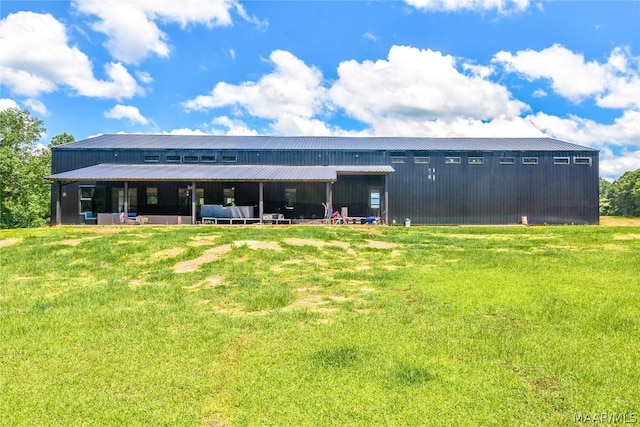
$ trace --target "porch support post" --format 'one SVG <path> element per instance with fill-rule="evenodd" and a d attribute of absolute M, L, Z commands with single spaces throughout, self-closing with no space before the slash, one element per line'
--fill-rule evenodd
<path fill-rule="evenodd" d="M 259 223 L 261 224 L 263 223 L 264 207 L 264 182 L 259 182 Z"/>
<path fill-rule="evenodd" d="M 384 211 L 384 222 L 385 224 L 389 224 L 388 219 L 389 215 L 388 214 L 388 175 L 385 175 L 384 182 L 384 203 L 383 207 Z"/>
<path fill-rule="evenodd" d="M 197 197 L 196 186 L 196 182 L 192 182 L 191 189 L 191 199 L 192 203 L 191 204 L 191 224 L 194 225 L 196 224 L 196 215 Z"/>
<path fill-rule="evenodd" d="M 327 211 L 328 209 L 329 218 L 331 218 L 331 214 L 333 213 L 333 205 L 332 198 L 333 200 L 332 182 L 326 182 L 325 187 L 326 197 Z"/>
<path fill-rule="evenodd" d="M 124 223 L 126 224 L 128 219 L 128 215 L 129 205 L 128 207 L 129 193 L 128 183 L 126 180 L 124 183 L 124 192 L 123 199 L 124 197 L 123 203 Z"/>
<path fill-rule="evenodd" d="M 58 181 L 57 184 L 56 210 L 56 224 L 58 225 L 62 225 L 62 209 L 61 205 L 62 199 L 62 181 Z"/>

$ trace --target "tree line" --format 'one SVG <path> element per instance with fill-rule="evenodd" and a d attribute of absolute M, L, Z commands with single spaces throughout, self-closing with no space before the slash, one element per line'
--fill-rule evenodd
<path fill-rule="evenodd" d="M 51 213 L 51 184 L 43 178 L 51 173 L 51 147 L 74 141 L 74 136 L 64 133 L 54 136 L 46 147 L 38 144 L 46 131 L 42 120 L 34 118 L 27 109 L 10 108 L 0 111 L 0 228 L 17 228 L 42 226 L 48 224 Z"/>
<path fill-rule="evenodd" d="M 600 186 L 599 190 L 600 198 L 600 215 L 640 217 L 640 169 L 636 170 L 627 172 L 614 182 L 610 182 L 600 178 Z"/>
<path fill-rule="evenodd" d="M 33 117 L 27 109 L 10 108 L 0 112 L 0 228 L 13 228 L 42 226 L 49 223 L 51 212 L 51 184 L 43 178 L 51 173 L 51 147 L 74 141 L 74 136 L 64 133 L 54 136 L 46 147 L 38 144 L 46 130 L 43 121 Z M 613 183 L 600 178 L 600 215 L 640 216 L 640 169 L 627 172 Z"/>

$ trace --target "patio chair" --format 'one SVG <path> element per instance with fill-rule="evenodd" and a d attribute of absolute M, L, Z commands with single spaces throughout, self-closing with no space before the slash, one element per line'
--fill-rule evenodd
<path fill-rule="evenodd" d="M 84 224 L 97 224 L 97 219 L 98 219 L 92 211 L 85 211 L 87 212 L 83 212 L 83 220 Z"/>

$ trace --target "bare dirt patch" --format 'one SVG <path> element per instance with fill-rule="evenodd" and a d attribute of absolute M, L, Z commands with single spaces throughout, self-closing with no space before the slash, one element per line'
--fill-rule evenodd
<path fill-rule="evenodd" d="M 627 218 L 621 217 L 602 216 L 600 219 L 600 226 L 621 226 L 636 227 L 640 227 L 640 218 Z"/>
<path fill-rule="evenodd" d="M 246 246 L 251 249 L 264 249 L 269 250 L 282 251 L 282 249 L 277 242 L 262 241 L 246 240 L 241 241 L 234 241 L 234 245 L 237 247 Z"/>
<path fill-rule="evenodd" d="M 203 264 L 214 261 L 228 252 L 232 249 L 232 244 L 225 244 L 227 245 L 218 246 L 207 250 L 199 257 L 192 260 L 185 261 L 178 263 L 174 266 L 174 271 L 179 273 L 184 272 L 191 272 L 196 270 Z"/>
<path fill-rule="evenodd" d="M 287 244 L 295 246 L 313 246 L 318 248 L 329 247 L 338 247 L 344 249 L 349 249 L 349 244 L 345 242 L 337 241 L 327 241 L 312 239 L 291 238 L 287 238 L 283 240 Z"/>
<path fill-rule="evenodd" d="M 389 242 L 371 240 L 367 240 L 367 246 L 371 248 L 378 249 L 392 249 L 400 247 L 400 245 L 395 243 Z"/>
<path fill-rule="evenodd" d="M 485 239 L 494 240 L 512 240 L 518 238 L 518 235 L 502 234 L 468 234 L 460 233 L 458 234 L 447 234 L 446 237 L 465 239 L 474 239 L 481 240 Z"/>
<path fill-rule="evenodd" d="M 126 227 L 122 226 L 111 227 L 107 226 L 99 226 L 95 227 L 87 227 L 87 231 L 96 234 L 116 234 L 126 230 Z"/>
<path fill-rule="evenodd" d="M 175 247 L 173 248 L 163 250 L 153 253 L 150 257 L 153 259 L 160 259 L 169 258 L 177 256 L 181 254 L 185 251 L 184 248 Z"/>
<path fill-rule="evenodd" d="M 292 268 L 292 266 L 297 266 L 307 264 L 315 264 L 319 266 L 327 266 L 328 262 L 325 260 L 320 258 L 308 257 L 310 258 L 298 259 L 293 259 L 285 261 L 279 264 L 273 265 L 270 269 L 275 272 L 280 273 Z"/>
<path fill-rule="evenodd" d="M 621 251 L 623 252 L 628 251 L 628 248 L 622 245 L 618 244 L 604 244 L 602 247 L 602 249 L 613 251 Z"/>
<path fill-rule="evenodd" d="M 196 291 L 200 289 L 208 289 L 213 288 L 222 284 L 224 280 L 222 276 L 213 276 L 208 278 L 203 281 L 190 286 L 184 286 L 183 288 L 190 291 Z"/>
<path fill-rule="evenodd" d="M 614 240 L 635 240 L 640 239 L 640 234 L 627 234 L 625 235 L 618 235 L 614 236 Z"/>
<path fill-rule="evenodd" d="M 99 238 L 97 237 L 92 236 L 92 237 L 79 238 L 73 239 L 68 239 L 63 241 L 55 242 L 50 243 L 52 244 L 60 244 L 74 247 L 84 242 L 93 240 Z"/>
<path fill-rule="evenodd" d="M 19 243 L 22 241 L 22 238 L 10 238 L 6 239 L 0 240 L 0 247 L 4 247 Z"/>
<path fill-rule="evenodd" d="M 220 237 L 220 234 L 213 234 L 209 235 L 201 235 L 195 236 L 191 238 L 191 242 L 188 244 L 191 246 L 208 246 L 214 244 L 216 240 Z"/>
<path fill-rule="evenodd" d="M 130 283 L 130 287 L 133 288 L 135 288 L 140 287 L 145 285 L 145 282 L 140 279 L 133 279 Z"/>

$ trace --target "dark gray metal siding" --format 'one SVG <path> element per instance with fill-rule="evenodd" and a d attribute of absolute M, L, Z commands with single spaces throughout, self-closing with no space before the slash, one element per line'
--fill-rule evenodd
<path fill-rule="evenodd" d="M 598 158 L 592 151 L 582 152 L 535 152 L 481 153 L 485 164 L 468 164 L 468 154 L 459 152 L 431 153 L 429 164 L 415 164 L 409 155 L 404 164 L 394 164 L 395 174 L 389 176 L 389 218 L 400 222 L 409 217 L 413 222 L 425 224 L 506 224 L 519 223 L 525 215 L 531 224 L 585 223 L 598 224 Z M 573 156 L 588 157 L 592 159 L 590 165 L 573 164 Z M 523 165 L 521 159 L 526 156 L 538 157 L 538 165 Z M 572 164 L 564 165 L 554 164 L 555 156 L 570 157 Z M 447 156 L 460 156 L 461 164 L 444 164 Z M 515 157 L 515 163 L 511 165 L 499 164 L 502 156 Z"/>
<path fill-rule="evenodd" d="M 54 148 L 52 174 L 102 163 L 144 163 L 145 155 L 160 155 L 159 164 L 166 164 L 166 155 L 216 156 L 217 164 L 222 164 L 222 155 L 236 155 L 238 165 L 392 165 L 396 172 L 388 176 L 389 218 L 402 222 L 407 217 L 417 224 L 507 224 L 520 222 L 522 216 L 527 216 L 529 223 L 598 223 L 598 151 L 547 138 L 511 139 L 339 138 L 208 137 L 184 137 L 164 138 L 155 136 L 111 135 Z M 368 216 L 368 188 L 384 184 L 384 176 L 363 177 L 338 176 L 334 189 L 334 206 L 348 206 L 352 215 Z M 64 222 L 78 222 L 78 184 L 69 184 L 64 187 L 67 196 L 63 198 Z M 319 215 L 325 192 L 323 183 L 317 186 L 302 186 L 300 192 L 318 192 L 306 197 L 308 206 L 299 215 Z M 265 186 L 265 198 L 275 201 L 264 210 L 275 209 L 281 205 L 284 189 L 273 183 Z M 526 156 L 539 157 L 538 165 L 523 165 L 521 159 Z M 591 158 L 591 165 L 574 164 L 573 158 L 577 156 Z M 553 159 L 557 156 L 570 157 L 569 165 L 555 165 Z M 476 165 L 467 163 L 470 156 L 484 157 L 484 164 Z M 430 164 L 414 164 L 416 155 L 430 157 Z M 445 164 L 446 156 L 460 156 L 461 164 Z M 515 157 L 514 165 L 500 165 L 500 157 Z M 391 163 L 391 155 L 405 155 L 405 163 Z M 221 184 L 208 183 L 213 199 Z M 257 201 L 257 190 L 251 194 Z"/>

